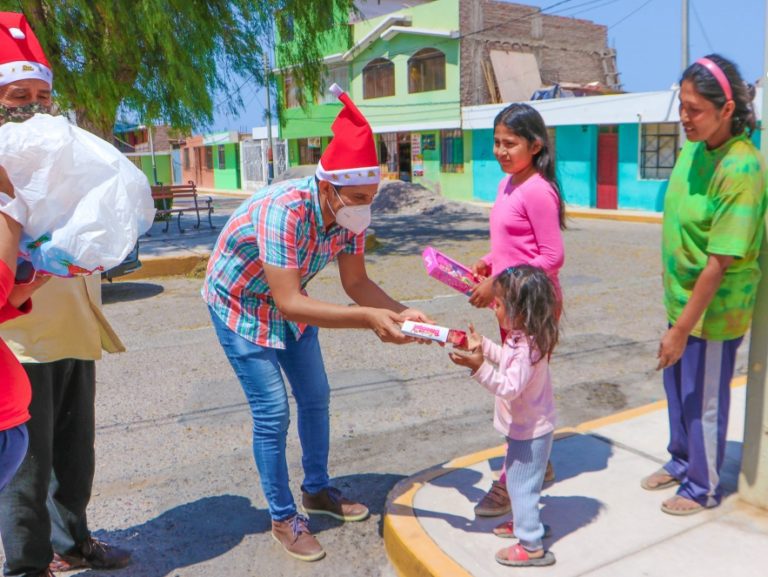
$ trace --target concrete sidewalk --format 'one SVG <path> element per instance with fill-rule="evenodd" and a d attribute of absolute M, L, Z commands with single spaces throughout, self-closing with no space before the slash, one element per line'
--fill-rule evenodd
<path fill-rule="evenodd" d="M 512 568 L 499 565 L 494 558 L 495 551 L 516 541 L 497 538 L 490 532 L 494 526 L 511 517 L 474 518 L 473 506 L 487 489 L 503 462 L 504 446 L 456 459 L 400 482 L 389 495 L 384 526 L 384 538 L 388 555 L 400 576 L 475 577 L 534 574 L 550 577 L 666 577 L 673 576 L 720 577 L 728 575 L 763 577 L 768 566 L 768 512 L 743 504 L 735 493 L 741 456 L 745 394 L 744 377 L 734 381 L 723 485 L 729 494 L 720 507 L 687 517 L 675 517 L 660 512 L 660 502 L 674 494 L 675 488 L 652 492 L 641 489 L 638 481 L 665 462 L 668 431 L 666 404 L 660 402 L 558 432 L 551 457 L 558 480 L 542 492 L 542 520 L 552 527 L 552 536 L 544 543 L 555 555 L 558 563 L 548 568 Z"/>

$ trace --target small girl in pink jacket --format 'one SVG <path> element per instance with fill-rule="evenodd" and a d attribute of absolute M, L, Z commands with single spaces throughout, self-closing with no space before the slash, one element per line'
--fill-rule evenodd
<path fill-rule="evenodd" d="M 510 497 L 513 515 L 512 530 L 519 543 L 498 552 L 495 559 L 501 564 L 515 566 L 541 566 L 555 564 L 555 556 L 542 545 L 546 530 L 539 516 L 539 499 L 552 446 L 555 423 L 554 399 L 548 361 L 558 341 L 559 300 L 552 281 L 544 270 L 526 264 L 507 268 L 493 280 L 495 311 L 500 325 L 507 333 L 502 347 L 475 332 L 473 325 L 469 326 L 468 353 L 449 353 L 452 362 L 471 369 L 473 378 L 496 396 L 494 426 L 507 437 L 506 474 L 506 487 Z"/>

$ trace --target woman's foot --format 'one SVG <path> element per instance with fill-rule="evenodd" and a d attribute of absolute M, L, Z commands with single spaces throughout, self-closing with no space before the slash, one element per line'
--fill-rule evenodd
<path fill-rule="evenodd" d="M 672 486 L 679 484 L 679 480 L 674 477 L 663 468 L 660 469 L 641 480 L 641 487 L 646 490 L 652 491 L 665 489 Z"/>
<path fill-rule="evenodd" d="M 542 549 L 531 551 L 527 550 L 519 543 L 511 547 L 505 548 L 497 552 L 495 557 L 497 562 L 504 565 L 520 567 L 531 566 L 546 566 L 554 564 L 556 560 L 554 556 L 550 551 Z"/>
<path fill-rule="evenodd" d="M 673 497 L 662 502 L 661 510 L 669 515 L 683 516 L 695 514 L 703 511 L 705 507 L 694 501 L 680 495 L 676 495 Z"/>

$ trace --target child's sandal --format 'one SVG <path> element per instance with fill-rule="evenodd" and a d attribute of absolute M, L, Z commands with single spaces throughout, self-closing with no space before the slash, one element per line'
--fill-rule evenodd
<path fill-rule="evenodd" d="M 505 538 L 514 538 L 514 525 L 512 520 L 509 520 L 500 524 L 493 529 L 493 534 L 498 537 Z M 547 538 L 551 536 L 551 528 L 548 524 L 544 524 L 544 533 L 543 538 Z"/>
<path fill-rule="evenodd" d="M 505 548 L 497 552 L 495 558 L 498 563 L 508 566 L 520 567 L 533 566 L 546 566 L 553 565 L 556 561 L 554 554 L 546 549 L 543 556 L 536 558 L 530 557 L 529 552 L 519 543 L 511 547 Z"/>

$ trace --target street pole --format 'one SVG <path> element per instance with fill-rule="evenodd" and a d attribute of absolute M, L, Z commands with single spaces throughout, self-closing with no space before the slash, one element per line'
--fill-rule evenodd
<path fill-rule="evenodd" d="M 271 184 L 274 175 L 273 162 L 273 148 L 271 116 L 271 97 L 270 99 L 271 85 L 270 79 L 271 75 L 269 57 L 268 53 L 265 51 L 263 55 L 264 60 L 266 95 L 267 134 L 268 140 L 267 160 L 268 164 L 267 184 Z"/>
<path fill-rule="evenodd" d="M 768 240 L 764 239 L 759 259 L 760 267 L 763 277 L 758 287 L 757 299 L 752 324 L 748 366 L 745 425 L 741 469 L 739 479 L 739 494 L 744 501 L 758 507 L 768 509 L 768 320 Z M 762 83 L 762 110 L 761 121 L 764 127 L 768 124 L 765 120 L 768 114 L 768 46 L 768 0 L 765 2 L 764 57 Z M 762 129 L 761 134 L 761 151 L 768 161 L 768 134 Z"/>
<path fill-rule="evenodd" d="M 154 146 L 153 142 L 152 125 L 148 123 L 147 127 L 148 133 L 148 138 L 150 150 L 151 160 L 153 175 L 154 184 L 156 185 L 160 184 L 158 181 Z"/>
<path fill-rule="evenodd" d="M 681 74 L 688 66 L 690 61 L 689 52 L 689 41 L 688 37 L 689 25 L 689 5 L 688 0 L 682 0 L 682 14 L 681 23 L 682 27 L 681 34 L 681 39 L 682 43 L 681 48 Z"/>

